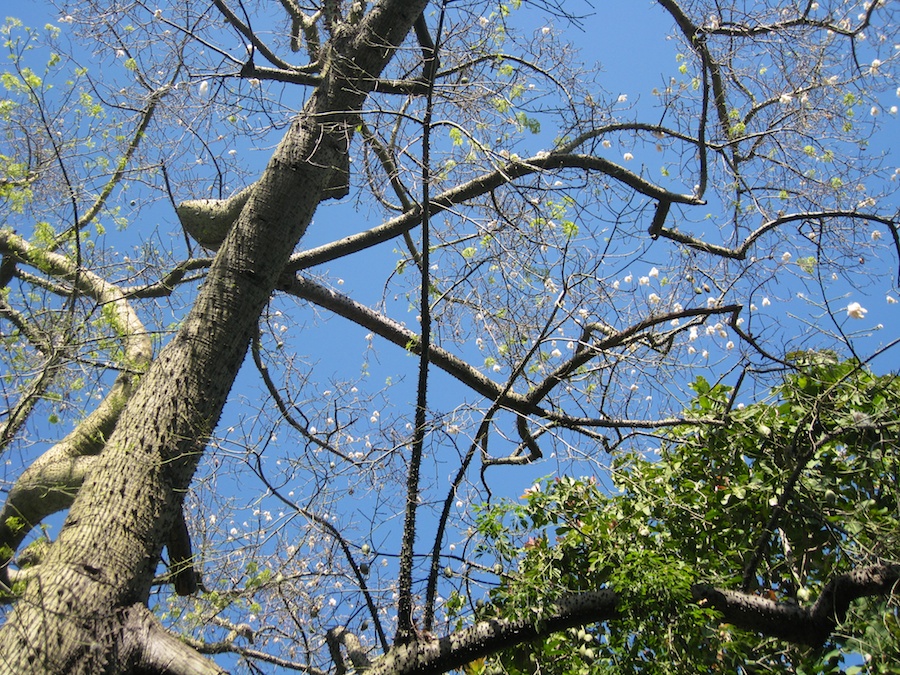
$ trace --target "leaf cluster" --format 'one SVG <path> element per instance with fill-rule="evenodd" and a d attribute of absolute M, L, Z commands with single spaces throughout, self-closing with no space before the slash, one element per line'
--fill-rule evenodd
<path fill-rule="evenodd" d="M 839 361 L 830 353 L 794 355 L 795 370 L 785 375 L 766 400 L 735 406 L 733 390 L 698 378 L 692 385 L 695 395 L 688 413 L 720 424 L 684 425 L 665 435 L 657 452 L 632 452 L 618 459 L 609 488 L 590 477 L 549 477 L 525 492 L 519 502 L 504 502 L 482 510 L 480 530 L 509 573 L 493 592 L 488 611 L 510 616 L 530 613 L 540 622 L 542 608 L 564 593 L 611 588 L 620 596 L 620 617 L 603 625 L 592 626 L 505 653 L 486 665 L 487 672 L 838 672 L 845 653 L 865 654 L 867 672 L 888 672 L 899 651 L 896 599 L 862 601 L 823 652 L 753 636 L 724 623 L 691 599 L 691 585 L 702 582 L 760 595 L 781 602 L 811 604 L 831 578 L 859 566 L 900 560 L 897 417 L 900 383 L 894 375 L 876 376 L 855 360 Z"/>

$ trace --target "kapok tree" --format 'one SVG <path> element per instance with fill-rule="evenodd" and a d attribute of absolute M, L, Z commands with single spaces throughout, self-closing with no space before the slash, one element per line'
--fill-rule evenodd
<path fill-rule="evenodd" d="M 439 672 L 470 663 L 500 648 L 613 616 L 620 599 L 603 585 L 558 599 L 541 614 L 467 624 L 466 605 L 498 580 L 470 551 L 471 505 L 544 460 L 556 471 L 598 471 L 634 434 L 721 425 L 720 416 L 684 415 L 685 370 L 765 386 L 768 369 L 791 367 L 784 351 L 813 343 L 849 351 L 879 349 L 846 323 L 868 319 L 855 289 L 870 281 L 887 286 L 898 243 L 889 176 L 867 144 L 890 109 L 884 97 L 896 87 L 896 11 L 890 3 L 655 3 L 681 46 L 665 56 L 664 77 L 637 105 L 627 92 L 606 92 L 602 71 L 582 66 L 568 43 L 582 18 L 572 3 L 409 2 L 215 3 L 172 6 L 72 4 L 42 33 L 7 22 L 0 190 L 6 208 L 0 236 L 6 415 L 1 437 L 11 468 L 0 522 L 5 598 L 12 604 L 0 633 L 0 663 L 13 672 L 223 672 L 205 654 L 235 653 L 251 670 L 259 662 L 302 671 Z M 802 285 L 804 298 L 789 321 L 770 309 Z M 55 535 L 47 518 L 65 510 L 65 522 Z"/>

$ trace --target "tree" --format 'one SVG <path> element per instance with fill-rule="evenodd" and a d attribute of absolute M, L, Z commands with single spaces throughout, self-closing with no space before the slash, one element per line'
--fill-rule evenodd
<path fill-rule="evenodd" d="M 492 590 L 493 603 L 482 608 L 482 615 L 534 613 L 566 594 L 606 586 L 619 597 L 615 620 L 589 630 L 575 629 L 531 648 L 506 651 L 485 672 L 529 672 L 540 662 L 540 672 L 843 672 L 842 654 L 865 653 L 871 672 L 895 672 L 900 642 L 895 588 L 900 578 L 897 535 L 897 398 L 900 392 L 896 375 L 877 377 L 855 361 L 838 362 L 832 353 L 796 354 L 797 372 L 787 374 L 768 399 L 746 405 L 735 404 L 735 389 L 697 379 L 694 399 L 685 417 L 719 418 L 721 425 L 674 427 L 655 453 L 635 452 L 618 456 L 611 491 L 593 479 L 558 478 L 538 483 L 523 495 L 524 503 L 508 500 L 483 512 L 480 530 L 487 534 L 483 552 L 495 553 L 506 574 L 504 583 Z"/>
<path fill-rule="evenodd" d="M 0 185 L 6 223 L 0 234 L 6 418 L 0 435 L 12 472 L 0 520 L 5 598 L 11 605 L 0 633 L 0 661 L 9 672 L 224 672 L 202 654 L 232 654 L 251 672 L 261 663 L 306 672 L 440 672 L 466 667 L 503 648 L 608 619 L 632 605 L 604 581 L 553 599 L 538 613 L 488 615 L 474 607 L 482 584 L 502 595 L 508 578 L 469 554 L 476 531 L 467 505 L 487 499 L 508 475 L 525 475 L 544 457 L 563 471 L 596 468 L 642 435 L 693 440 L 725 431 L 723 444 L 741 436 L 719 407 L 687 415 L 678 392 L 690 371 L 766 388 L 773 370 L 798 368 L 784 353 L 811 345 L 841 350 L 862 362 L 887 348 L 847 324 L 867 319 L 856 288 L 883 281 L 900 247 L 890 174 L 870 147 L 896 84 L 896 10 L 890 2 L 657 2 L 681 44 L 649 106 L 604 91 L 602 74 L 580 66 L 562 29 L 581 20 L 573 3 L 408 2 L 234 3 L 217 0 L 168 8 L 88 2 L 69 7 L 56 25 L 37 32 L 8 21 Z M 732 580 L 704 567 L 715 590 L 698 594 L 693 620 L 728 616 Z M 374 384 L 379 353 L 409 353 L 416 384 Z M 768 313 L 769 296 L 804 288 L 797 322 Z M 361 373 L 348 367 L 347 325 L 367 332 Z M 264 392 L 257 404 L 234 386 L 244 363 Z M 342 292 L 339 275 L 363 271 L 357 298 Z M 240 160 L 256 148 L 271 148 L 262 169 Z M 222 428 L 217 427 L 232 391 L 244 398 Z M 308 342 L 326 315 L 343 326 Z M 127 256 L 121 249 L 137 227 L 141 241 Z M 54 537 L 48 518 L 64 510 L 65 522 Z M 894 586 L 884 583 L 860 595 L 889 596 Z M 640 647 L 622 632 L 622 650 Z M 775 522 L 752 535 L 771 538 Z"/>

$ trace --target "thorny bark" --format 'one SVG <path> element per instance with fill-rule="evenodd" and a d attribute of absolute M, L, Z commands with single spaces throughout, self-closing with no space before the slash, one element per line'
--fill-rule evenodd
<path fill-rule="evenodd" d="M 143 606 L 162 546 L 185 541 L 179 523 L 181 500 L 254 333 L 259 314 L 285 269 L 296 271 L 406 233 L 422 221 L 422 210 L 412 209 L 383 226 L 325 247 L 290 255 L 321 199 L 342 194 L 350 127 L 369 90 L 390 91 L 390 85 L 376 80 L 391 54 L 384 46 L 397 46 L 427 3 L 384 0 L 369 13 L 357 30 L 336 26 L 330 43 L 323 46 L 306 37 L 311 57 L 329 59 L 321 77 L 306 76 L 317 88 L 272 159 L 261 179 L 224 205 L 227 214 L 200 243 L 219 252 L 195 306 L 181 331 L 161 354 L 126 407 L 135 374 L 150 361 L 149 343 L 132 346 L 132 371 L 122 375 L 105 403 L 73 435 L 47 452 L 17 484 L 0 515 L 0 540 L 14 548 L 48 508 L 68 505 L 80 487 L 62 535 L 32 575 L 26 594 L 0 634 L 0 664 L 16 672 L 115 672 L 132 668 L 158 672 L 224 672 L 166 633 Z M 565 597 L 538 622 L 494 620 L 440 639 L 424 637 L 399 645 L 370 667 L 355 638 L 338 628 L 331 635 L 338 669 L 340 644 L 347 649 L 353 666 L 375 673 L 444 672 L 502 648 L 539 638 L 567 627 L 615 618 L 617 600 L 610 590 Z M 740 627 L 802 643 L 820 646 L 845 616 L 850 602 L 862 596 L 894 593 L 900 575 L 896 566 L 867 567 L 833 579 L 811 609 L 698 584 L 693 590 L 696 601 L 722 611 L 724 618 Z M 726 249 L 664 227 L 671 203 L 701 204 L 701 196 L 672 194 L 605 159 L 571 153 L 571 148 L 511 164 L 424 203 L 436 213 L 520 176 L 543 170 L 575 167 L 604 173 L 659 203 L 650 232 L 723 257 L 743 259 L 754 242 L 767 231 L 810 214 L 781 215 L 750 234 L 739 248 Z M 527 397 L 507 391 L 432 345 L 428 358 L 480 391 L 521 413 L 555 418 L 537 405 L 551 388 L 597 351 L 635 338 L 619 332 L 597 340 L 589 353 L 579 354 Z M 403 347 L 416 335 L 299 277 L 286 290 L 348 315 Z M 128 308 L 122 293 L 100 299 L 109 290 L 79 270 L 82 287 L 97 300 Z M 726 125 L 721 79 L 701 41 L 704 63 L 712 70 L 713 101 L 722 125 Z M 661 1 L 691 40 L 697 32 L 674 2 Z M 1 252 L 27 259 L 27 244 L 4 234 Z M 52 486 L 58 495 L 39 504 L 29 493 Z M 294 36 L 297 47 L 309 17 L 295 16 Z M 22 532 L 3 531 L 11 515 L 26 521 Z M 893 222 L 872 215 L 871 219 L 889 226 L 897 242 Z M 860 215 L 823 211 L 821 218 Z M 94 546 L 100 537 L 111 544 L 105 551 Z M 584 338 L 604 332 L 598 324 Z M 734 308 L 720 308 L 702 313 L 706 316 Z M 617 426 L 636 426 L 631 420 L 619 420 Z M 103 439 L 116 427 L 102 454 Z M 251 62 L 244 76 L 258 74 Z M 69 448 L 77 441 L 82 444 L 73 455 Z M 702 133 L 697 143 L 705 157 Z"/>
<path fill-rule="evenodd" d="M 333 167 L 345 166 L 351 126 L 346 121 L 358 112 L 375 80 L 428 2 L 383 1 L 374 6 L 357 27 L 335 26 L 324 77 L 285 136 L 222 245 L 195 304 L 178 333 L 156 359 L 125 408 L 95 467 L 84 480 L 58 539 L 51 546 L 0 633 L 0 664 L 11 672 L 72 673 L 125 672 L 137 667 L 150 648 L 147 641 L 137 647 L 124 641 L 122 613 L 146 601 L 162 547 L 174 523 L 206 441 L 216 423 L 256 327 L 258 317 L 274 288 L 294 246 L 303 234 L 333 178 Z M 190 650 L 184 648 L 176 672 L 190 672 Z"/>

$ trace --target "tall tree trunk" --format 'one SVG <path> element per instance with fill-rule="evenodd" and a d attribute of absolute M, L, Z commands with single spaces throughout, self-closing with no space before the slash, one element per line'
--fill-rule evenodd
<path fill-rule="evenodd" d="M 337 25 L 326 49 L 323 79 L 287 132 L 222 245 L 199 296 L 180 330 L 156 359 L 126 407 L 93 472 L 83 484 L 60 533 L 0 632 L 0 670 L 17 673 L 116 673 L 138 669 L 160 672 L 201 672 L 194 655 L 172 656 L 178 651 L 155 630 L 138 631 L 147 638 L 135 641 L 135 625 L 147 625 L 140 610 L 146 601 L 162 548 L 209 437 L 217 422 L 263 310 L 296 243 L 304 233 L 337 168 L 345 165 L 352 120 L 395 51 L 427 4 L 426 0 L 381 0 L 357 26 Z"/>

